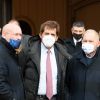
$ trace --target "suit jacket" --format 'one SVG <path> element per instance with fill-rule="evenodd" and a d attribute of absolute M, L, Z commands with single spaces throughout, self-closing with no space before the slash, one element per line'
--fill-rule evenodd
<path fill-rule="evenodd" d="M 73 40 L 73 36 L 72 38 L 70 38 L 66 40 L 65 39 L 65 44 L 67 49 L 65 49 L 69 52 L 68 53 L 72 55 L 80 51 L 81 49 L 81 43 L 80 46 L 75 46 L 75 44 Z"/>
<path fill-rule="evenodd" d="M 34 38 L 30 39 L 33 40 L 29 43 L 31 43 L 29 49 L 31 50 L 28 50 L 26 57 L 27 58 L 26 63 L 24 67 L 24 71 L 23 69 L 24 75 L 23 74 L 24 79 L 24 83 L 26 96 L 26 100 L 36 100 L 36 98 L 38 90 L 39 83 L 40 71 L 40 64 L 41 48 L 41 40 L 39 39 L 34 41 Z M 56 46 L 60 43 L 56 44 L 55 43 L 54 49 L 56 57 L 57 63 L 58 74 L 57 77 L 57 95 L 58 99 L 56 100 L 64 100 L 64 91 L 65 93 L 64 88 L 65 72 L 67 64 L 67 57 L 62 54 L 57 48 L 59 48 Z"/>

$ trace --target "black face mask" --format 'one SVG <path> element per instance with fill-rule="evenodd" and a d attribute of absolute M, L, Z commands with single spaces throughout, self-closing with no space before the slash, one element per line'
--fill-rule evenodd
<path fill-rule="evenodd" d="M 73 37 L 77 40 L 81 39 L 82 38 L 82 34 L 79 34 L 73 33 Z"/>

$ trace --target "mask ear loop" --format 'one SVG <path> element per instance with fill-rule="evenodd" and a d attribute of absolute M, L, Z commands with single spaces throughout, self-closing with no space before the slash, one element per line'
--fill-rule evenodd
<path fill-rule="evenodd" d="M 15 49 L 16 53 L 17 54 L 18 54 L 22 51 L 23 47 L 24 46 L 20 45 L 19 48 Z"/>

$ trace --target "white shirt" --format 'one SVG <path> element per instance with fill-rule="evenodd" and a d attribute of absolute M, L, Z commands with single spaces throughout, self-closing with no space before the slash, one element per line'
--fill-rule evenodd
<path fill-rule="evenodd" d="M 46 63 L 47 53 L 48 49 L 41 43 L 41 54 L 40 67 L 40 77 L 38 91 L 38 95 L 46 95 Z M 52 77 L 53 81 L 52 79 L 53 85 L 53 95 L 57 94 L 57 64 L 54 50 L 54 47 L 53 47 L 49 50 L 51 51 L 50 56 L 51 61 L 52 73 Z"/>
<path fill-rule="evenodd" d="M 76 43 L 81 41 L 82 39 L 82 38 L 77 41 L 73 36 L 74 45 L 75 44 L 76 46 Z"/>

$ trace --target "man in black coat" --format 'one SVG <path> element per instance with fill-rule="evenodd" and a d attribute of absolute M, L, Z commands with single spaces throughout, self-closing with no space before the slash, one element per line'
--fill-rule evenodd
<path fill-rule="evenodd" d="M 66 84 L 68 88 L 69 92 L 69 99 L 67 100 L 100 100 L 100 53 L 99 40 L 99 36 L 97 32 L 94 30 L 90 29 L 88 30 L 87 30 L 83 36 L 82 45 L 82 51 L 76 55 L 75 55 L 73 59 L 71 59 L 68 65 L 68 69 L 66 71 Z"/>
<path fill-rule="evenodd" d="M 18 25 L 12 24 L 7 24 L 3 27 L 2 32 L 2 36 L 0 40 L 0 100 L 24 100 L 24 93 L 22 79 L 21 70 L 18 63 L 17 59 L 16 50 L 19 46 L 21 42 L 22 33 L 21 29 Z"/>
<path fill-rule="evenodd" d="M 26 100 L 64 100 L 64 89 L 65 72 L 67 64 L 67 60 L 71 58 L 70 57 L 65 50 L 62 50 L 63 46 L 60 41 L 60 39 L 57 43 L 58 38 L 59 28 L 59 24 L 55 21 L 46 21 L 41 25 L 40 32 L 39 36 L 35 36 L 30 38 L 29 41 L 29 48 L 28 52 L 24 53 L 26 54 L 26 63 L 24 67 L 23 73 L 24 81 L 25 90 Z M 51 64 L 52 74 L 49 75 L 52 76 L 52 81 L 48 82 L 53 85 L 52 90 L 52 95 L 49 97 L 47 94 L 47 87 L 46 89 L 47 83 L 46 79 L 48 73 L 46 67 L 47 67 L 46 65 L 47 51 L 50 50 L 50 56 Z M 59 47 L 60 49 L 60 50 L 58 49 Z"/>
<path fill-rule="evenodd" d="M 65 44 L 67 48 L 66 51 L 67 49 L 68 53 L 70 53 L 72 55 L 81 50 L 81 44 L 82 36 L 85 30 L 85 26 L 83 22 L 81 21 L 75 21 L 72 26 L 71 30 L 72 34 L 72 37 L 65 40 Z"/>

